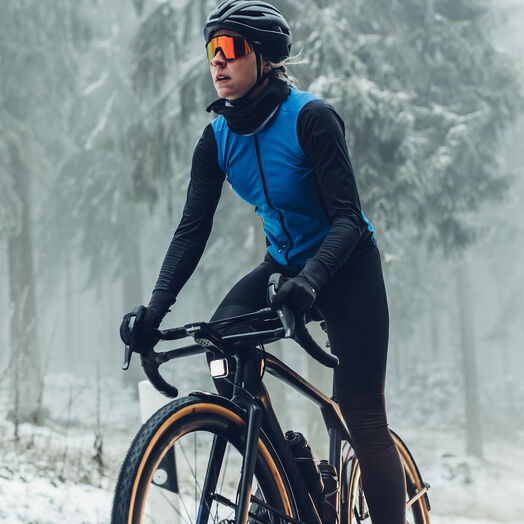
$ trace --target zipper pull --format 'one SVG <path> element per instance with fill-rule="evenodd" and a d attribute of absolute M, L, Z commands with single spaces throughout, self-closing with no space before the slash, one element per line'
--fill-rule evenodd
<path fill-rule="evenodd" d="M 279 255 L 282 251 L 282 250 L 286 248 L 288 246 L 285 244 L 286 243 L 282 244 L 278 251 Z"/>

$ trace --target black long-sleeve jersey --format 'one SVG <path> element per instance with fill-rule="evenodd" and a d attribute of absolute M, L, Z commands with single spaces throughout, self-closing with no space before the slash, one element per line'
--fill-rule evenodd
<path fill-rule="evenodd" d="M 299 113 L 297 121 L 297 135 L 299 143 L 313 171 L 320 202 L 330 225 L 329 231 L 315 255 L 308 259 L 301 273 L 317 291 L 330 279 L 351 255 L 375 242 L 372 227 L 363 220 L 356 183 L 344 134 L 344 124 L 333 108 L 326 101 L 315 99 L 306 104 Z M 149 305 L 160 309 L 165 313 L 195 269 L 201 257 L 210 234 L 214 215 L 220 196 L 225 174 L 219 167 L 217 145 L 213 129 L 210 123 L 205 129 L 195 149 L 192 162 L 191 177 L 182 218 L 168 249 Z"/>

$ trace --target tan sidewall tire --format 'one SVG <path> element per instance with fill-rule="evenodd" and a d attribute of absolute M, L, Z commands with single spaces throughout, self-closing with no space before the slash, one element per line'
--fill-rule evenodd
<path fill-rule="evenodd" d="M 397 435 L 392 434 L 396 445 L 399 452 L 406 476 L 406 480 L 414 485 L 418 492 L 422 487 L 422 482 L 416 466 L 407 448 Z M 357 492 L 355 488 L 355 483 L 360 481 L 360 469 L 358 460 L 355 456 L 348 465 L 350 471 L 348 476 L 349 504 L 347 515 L 347 521 L 342 524 L 351 524 L 352 522 L 354 499 Z M 422 520 L 421 524 L 430 524 L 429 514 L 424 497 L 421 497 L 419 507 Z"/>
<path fill-rule="evenodd" d="M 239 408 L 234 409 L 220 404 L 211 396 L 201 400 L 190 396 L 173 402 L 160 410 L 141 428 L 130 448 L 122 467 L 116 489 L 113 507 L 112 524 L 135 524 L 141 522 L 144 504 L 154 471 L 171 445 L 182 436 L 192 431 L 198 431 L 198 419 L 207 419 L 226 420 L 230 430 L 238 434 L 231 441 L 240 439 L 245 433 L 246 423 L 245 416 Z M 262 436 L 258 442 L 259 460 L 269 472 L 280 500 L 274 503 L 284 511 L 286 515 L 293 517 L 296 513 L 290 489 L 270 443 Z M 188 430 L 188 420 L 191 420 L 191 429 Z M 228 434 L 222 435 L 227 438 Z"/>

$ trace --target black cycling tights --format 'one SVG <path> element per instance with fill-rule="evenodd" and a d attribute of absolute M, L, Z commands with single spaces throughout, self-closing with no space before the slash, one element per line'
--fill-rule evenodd
<path fill-rule="evenodd" d="M 354 259 L 350 259 L 318 293 L 316 304 L 325 319 L 332 352 L 339 357 L 340 364 L 335 371 L 335 388 L 337 399 L 351 434 L 354 447 L 360 462 L 363 485 L 373 524 L 405 524 L 405 481 L 400 459 L 387 425 L 384 392 L 389 322 L 387 301 L 378 249 L 374 246 Z M 274 272 L 289 273 L 272 259 L 267 256 L 265 261 L 240 280 L 226 296 L 213 316 L 212 320 L 253 311 L 267 306 L 267 284 L 269 276 Z M 228 384 L 220 380 L 215 383 L 223 395 L 228 389 Z"/>

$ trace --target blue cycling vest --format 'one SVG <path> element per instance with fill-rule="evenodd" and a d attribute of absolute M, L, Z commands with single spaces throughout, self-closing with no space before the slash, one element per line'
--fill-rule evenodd
<path fill-rule="evenodd" d="M 219 115 L 212 123 L 218 154 L 218 163 L 235 192 L 244 200 L 255 207 L 257 214 L 261 217 L 268 242 L 268 253 L 280 264 L 297 271 L 303 268 L 307 260 L 314 256 L 330 229 L 330 224 L 321 205 L 312 167 L 308 164 L 306 156 L 299 143 L 297 132 L 297 119 L 302 108 L 309 102 L 319 98 L 311 94 L 291 88 L 290 94 L 282 104 L 273 122 L 254 135 L 239 135 L 230 130 L 224 117 Z M 373 230 L 370 224 L 362 213 L 369 230 Z"/>

